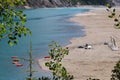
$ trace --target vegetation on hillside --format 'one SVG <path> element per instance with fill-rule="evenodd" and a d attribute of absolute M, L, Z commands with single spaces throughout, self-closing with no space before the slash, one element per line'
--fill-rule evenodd
<path fill-rule="evenodd" d="M 76 5 L 78 2 L 82 5 L 104 5 L 108 3 L 111 3 L 113 1 L 111 0 L 71 0 L 72 4 Z"/>
<path fill-rule="evenodd" d="M 108 3 L 111 3 L 113 1 L 111 0 L 77 0 L 81 3 L 79 4 L 86 5 L 104 5 Z M 74 1 L 75 0 L 73 0 L 73 1 Z"/>
<path fill-rule="evenodd" d="M 112 4 L 114 4 L 112 2 L 114 1 L 112 0 L 27 0 L 28 6 L 35 8 L 42 7 L 70 7 L 74 6 L 87 5 L 106 5 L 107 3 Z"/>

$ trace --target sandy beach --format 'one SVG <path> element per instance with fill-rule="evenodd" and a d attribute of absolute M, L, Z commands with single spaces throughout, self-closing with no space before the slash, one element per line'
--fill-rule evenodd
<path fill-rule="evenodd" d="M 98 78 L 102 80 L 110 80 L 111 76 L 111 71 L 113 68 L 117 60 L 118 61 L 120 57 L 120 30 L 113 27 L 114 23 L 113 20 L 108 18 L 108 12 L 104 9 L 96 9 L 82 14 L 76 14 L 73 18 L 69 19 L 74 22 L 79 23 L 79 25 L 84 27 L 84 29 L 86 36 L 82 37 L 74 38 L 70 40 L 71 44 L 68 45 L 70 51 L 69 55 L 65 57 L 62 63 L 67 69 L 70 74 L 74 76 L 74 80 L 85 80 L 89 78 L 90 77 L 94 78 Z M 107 46 L 109 45 L 104 45 L 104 42 L 110 43 L 110 36 L 114 37 L 119 48 L 119 50 L 117 51 L 112 51 L 110 47 Z M 91 49 L 78 48 L 78 47 L 87 44 L 91 44 L 93 48 Z M 41 60 L 39 60 L 39 61 L 41 65 Z"/>

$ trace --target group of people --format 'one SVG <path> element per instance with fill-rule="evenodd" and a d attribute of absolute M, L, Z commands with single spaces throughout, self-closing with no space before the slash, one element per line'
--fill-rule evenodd
<path fill-rule="evenodd" d="M 88 44 L 83 45 L 85 46 L 79 46 L 78 48 L 90 49 L 92 49 L 92 45 Z"/>

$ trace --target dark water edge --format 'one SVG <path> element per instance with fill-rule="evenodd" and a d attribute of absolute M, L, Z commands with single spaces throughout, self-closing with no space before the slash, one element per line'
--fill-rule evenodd
<path fill-rule="evenodd" d="M 79 33 L 75 36 L 71 36 L 73 37 L 67 39 L 65 42 L 66 43 L 64 43 L 60 46 L 66 46 L 72 43 L 69 41 L 74 38 L 81 37 L 87 36 L 86 35 L 84 31 L 84 26 L 82 26 L 78 23 L 73 21 L 70 21 L 70 17 L 71 18 L 75 16 L 72 16 L 65 19 L 65 21 L 66 23 L 71 24 L 73 24 L 68 26 L 71 26 L 72 29 L 71 30 L 74 28 L 75 28 L 77 33 Z"/>

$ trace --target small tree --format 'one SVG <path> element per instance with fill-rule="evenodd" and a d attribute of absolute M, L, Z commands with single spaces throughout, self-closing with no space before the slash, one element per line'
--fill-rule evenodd
<path fill-rule="evenodd" d="M 37 71 L 35 71 L 33 70 L 34 58 L 33 60 L 32 53 L 32 42 L 30 42 L 30 47 L 29 54 L 29 58 L 21 58 L 14 56 L 12 57 L 14 62 L 12 63 L 19 67 L 20 67 L 24 66 L 22 64 L 20 65 L 19 66 L 20 62 L 19 64 L 19 59 L 22 60 L 27 61 L 29 65 L 29 66 L 28 70 L 25 71 L 29 73 L 29 74 L 27 78 L 25 79 L 28 80 L 35 80 L 37 79 L 33 77 L 33 73 Z"/>
<path fill-rule="evenodd" d="M 115 28 L 120 29 L 120 15 L 116 13 L 116 9 L 114 8 L 112 8 L 112 6 L 108 4 L 107 7 L 108 7 L 107 10 L 110 14 L 108 17 L 114 20 L 115 23 L 114 24 Z M 120 80 L 120 61 L 118 61 L 114 67 L 114 69 L 112 71 L 112 75 L 110 76 L 112 76 L 111 80 Z"/>
<path fill-rule="evenodd" d="M 27 29 L 24 25 L 26 21 L 26 16 L 23 12 L 19 10 L 17 10 L 13 9 L 17 6 L 23 5 L 25 4 L 25 0 L 0 0 L 0 40 L 5 39 L 3 38 L 8 38 L 8 44 L 11 46 L 15 44 L 17 44 L 18 40 L 18 37 L 19 39 L 22 35 L 26 36 L 26 34 L 29 34 L 27 33 L 31 34 L 31 32 L 28 28 Z"/>
<path fill-rule="evenodd" d="M 109 4 L 107 4 L 107 7 L 109 8 L 106 9 L 109 13 L 108 17 L 114 20 L 114 24 L 115 28 L 120 29 L 120 14 L 119 16 L 116 12 L 116 9 L 115 8 L 111 8 L 113 7 Z"/>
<path fill-rule="evenodd" d="M 68 74 L 67 70 L 66 69 L 62 64 L 61 62 L 65 55 L 68 55 L 69 51 L 68 48 L 63 49 L 65 48 L 63 48 L 55 42 L 51 42 L 53 43 L 48 46 L 52 49 L 49 50 L 49 55 L 51 56 L 51 60 L 45 63 L 46 66 L 52 71 L 53 75 L 53 79 L 51 80 L 72 80 L 73 78 L 73 76 Z"/>
<path fill-rule="evenodd" d="M 116 9 L 115 8 L 111 8 L 113 7 L 109 4 L 107 4 L 107 9 L 106 9 L 109 13 L 108 17 L 112 19 L 113 19 L 114 23 L 114 27 L 118 29 L 120 29 L 120 14 L 119 16 L 116 12 Z M 120 61 L 118 61 L 114 67 L 114 69 L 112 71 L 111 79 L 109 80 L 120 80 Z M 99 80 L 101 79 L 96 79 L 89 78 L 89 79 L 86 80 Z"/>
<path fill-rule="evenodd" d="M 107 9 L 106 9 L 109 13 L 108 17 L 114 20 L 114 24 L 115 28 L 120 29 L 120 14 L 119 16 L 116 12 L 116 9 L 115 8 L 111 8 L 113 7 L 109 4 L 107 4 Z M 120 61 L 118 61 L 114 67 L 114 69 L 112 71 L 111 79 L 109 80 L 120 80 Z M 89 79 L 86 80 L 98 80 L 100 79 L 96 79 L 89 78 Z"/>
<path fill-rule="evenodd" d="M 112 71 L 112 75 L 110 76 L 112 76 L 111 80 L 120 80 L 120 61 L 118 61 L 114 67 L 114 69 Z"/>
<path fill-rule="evenodd" d="M 32 42 L 30 42 L 30 48 L 29 55 L 29 59 L 24 59 L 29 62 L 29 70 L 26 72 L 29 72 L 29 77 L 25 80 L 35 80 L 35 78 L 33 78 L 33 73 L 37 71 L 34 71 L 32 65 L 33 67 L 33 62 L 34 60 L 32 56 Z"/>

